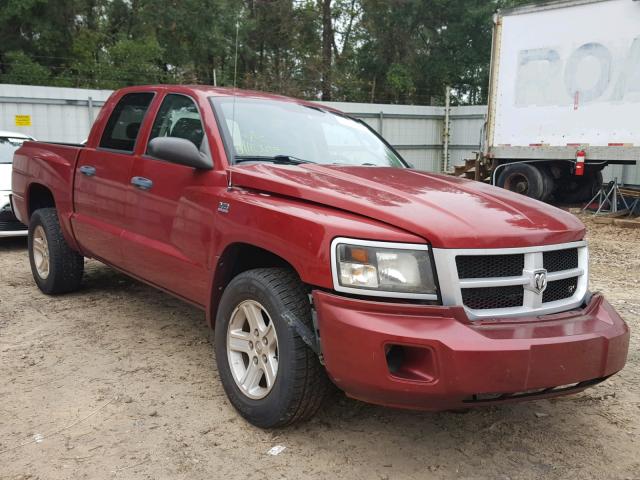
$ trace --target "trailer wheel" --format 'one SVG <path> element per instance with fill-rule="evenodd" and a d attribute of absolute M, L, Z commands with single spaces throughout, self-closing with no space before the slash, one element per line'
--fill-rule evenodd
<path fill-rule="evenodd" d="M 499 187 L 524 195 L 537 200 L 543 200 L 547 189 L 545 187 L 546 183 L 542 171 L 531 165 L 522 163 L 507 166 L 499 176 L 497 183 Z"/>
<path fill-rule="evenodd" d="M 558 200 L 564 203 L 579 203 L 589 201 L 597 192 L 602 187 L 603 181 L 602 171 L 598 170 L 586 169 L 584 176 L 578 177 L 570 174 L 560 180 L 562 181 L 557 193 Z"/>
<path fill-rule="evenodd" d="M 545 202 L 549 202 L 553 196 L 556 186 L 556 182 L 554 177 L 551 171 L 548 167 L 541 167 L 540 169 L 543 179 L 544 188 L 544 192 L 541 200 Z"/>

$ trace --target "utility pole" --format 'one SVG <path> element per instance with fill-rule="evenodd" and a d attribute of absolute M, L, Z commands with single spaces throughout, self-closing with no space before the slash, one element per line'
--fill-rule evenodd
<path fill-rule="evenodd" d="M 450 104 L 451 90 L 451 86 L 446 86 L 445 97 L 445 115 L 444 119 L 443 140 L 443 148 L 442 171 L 443 173 L 448 171 L 449 166 L 449 154 L 450 132 L 450 114 L 451 108 Z"/>

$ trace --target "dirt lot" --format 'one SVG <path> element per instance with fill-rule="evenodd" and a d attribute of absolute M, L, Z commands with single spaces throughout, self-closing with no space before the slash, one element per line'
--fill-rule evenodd
<path fill-rule="evenodd" d="M 88 262 L 84 289 L 76 294 L 55 298 L 40 295 L 31 278 L 23 240 L 0 240 L 0 479 L 257 478 L 411 479 L 416 478 L 640 478 L 640 230 L 593 224 L 587 217 L 591 245 L 592 289 L 604 291 L 632 327 L 632 342 L 627 369 L 610 380 L 577 396 L 473 411 L 464 414 L 404 412 L 375 407 L 339 397 L 311 422 L 287 430 L 264 432 L 245 423 L 228 404 L 218 380 L 207 328 L 199 311 L 92 261 Z M 278 444 L 287 448 L 275 457 L 266 452 Z"/>

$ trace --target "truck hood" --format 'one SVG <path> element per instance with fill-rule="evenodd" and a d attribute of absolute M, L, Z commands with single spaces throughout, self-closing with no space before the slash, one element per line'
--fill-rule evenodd
<path fill-rule="evenodd" d="M 316 203 L 347 211 L 386 223 L 420 236 L 437 248 L 501 248 L 546 245 L 582 240 L 585 233 L 584 225 L 573 215 L 544 203 L 495 187 L 479 182 L 407 169 L 379 167 L 358 167 L 309 164 L 294 166 L 267 164 L 255 164 L 231 167 L 233 185 Z"/>

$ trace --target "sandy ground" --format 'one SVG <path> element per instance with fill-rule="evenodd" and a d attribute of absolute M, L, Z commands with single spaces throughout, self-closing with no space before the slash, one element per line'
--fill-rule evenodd
<path fill-rule="evenodd" d="M 452 478 L 640 478 L 640 230 L 593 224 L 587 217 L 591 243 L 592 289 L 604 291 L 632 327 L 632 340 L 628 364 L 622 373 L 580 395 L 458 414 L 405 412 L 370 406 L 339 396 L 309 423 L 284 430 L 266 432 L 250 426 L 239 417 L 227 401 L 217 377 L 208 330 L 202 312 L 89 260 L 83 290 L 75 294 L 50 299 L 39 293 L 32 281 L 23 240 L 0 240 L 0 479 L 163 479 L 268 478 L 397 479 Z M 266 452 L 278 444 L 287 448 L 275 457 Z"/>

